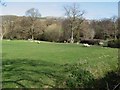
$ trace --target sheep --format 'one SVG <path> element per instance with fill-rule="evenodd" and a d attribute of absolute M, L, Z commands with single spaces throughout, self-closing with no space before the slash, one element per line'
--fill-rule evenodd
<path fill-rule="evenodd" d="M 79 43 L 80 42 L 75 43 L 78 45 Z"/>
<path fill-rule="evenodd" d="M 39 44 L 42 42 L 38 41 L 36 42 Z"/>
<path fill-rule="evenodd" d="M 103 42 L 99 42 L 99 45 L 103 45 L 104 43 Z"/>
<path fill-rule="evenodd" d="M 33 39 L 28 39 L 28 41 L 31 41 Z"/>
<path fill-rule="evenodd" d="M 88 44 L 83 44 L 84 47 L 90 47 L 90 45 Z"/>
<path fill-rule="evenodd" d="M 38 42 L 36 39 L 34 42 Z"/>
<path fill-rule="evenodd" d="M 9 41 L 11 40 L 6 40 Z"/>
<path fill-rule="evenodd" d="M 34 42 L 39 43 L 37 44 L 41 43 L 41 41 L 35 40 Z"/>

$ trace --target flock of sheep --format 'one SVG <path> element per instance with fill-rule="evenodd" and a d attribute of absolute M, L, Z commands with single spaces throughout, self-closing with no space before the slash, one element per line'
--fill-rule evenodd
<path fill-rule="evenodd" d="M 37 40 L 28 39 L 28 41 L 33 42 L 37 42 L 35 43 L 40 44 L 42 42 Z M 83 46 L 85 47 L 89 47 L 92 46 L 86 43 L 84 43 Z M 100 42 L 99 45 L 103 45 L 103 42 Z M 6 40 L 9 41 L 11 40 Z M 77 44 L 79 44 L 78 42 Z"/>
<path fill-rule="evenodd" d="M 37 40 L 28 39 L 28 41 L 33 42 L 35 42 L 39 44 L 42 42 Z"/>

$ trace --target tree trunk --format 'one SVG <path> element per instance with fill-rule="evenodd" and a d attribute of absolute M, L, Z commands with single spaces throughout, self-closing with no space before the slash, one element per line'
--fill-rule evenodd
<path fill-rule="evenodd" d="M 32 32 L 32 40 L 34 40 L 34 21 L 33 24 L 31 28 L 32 29 L 31 34 Z"/>
<path fill-rule="evenodd" d="M 116 30 L 115 29 L 114 36 L 115 41 L 117 38 L 116 34 Z"/>
<path fill-rule="evenodd" d="M 32 40 L 34 40 L 34 36 L 32 34 Z"/>
<path fill-rule="evenodd" d="M 116 33 L 117 29 L 115 22 L 114 24 L 114 30 L 115 28 L 114 33 L 114 38 L 116 41 L 117 37 L 116 35 L 117 31 Z"/>
<path fill-rule="evenodd" d="M 70 43 L 74 43 L 73 35 L 73 31 L 72 29 L 71 39 Z"/>
<path fill-rule="evenodd" d="M 0 38 L 0 40 L 3 40 L 3 35 L 1 33 Z"/>
<path fill-rule="evenodd" d="M 80 34 L 78 30 L 77 33 L 77 38 L 76 36 L 77 40 L 77 44 L 78 43 L 80 42 Z"/>

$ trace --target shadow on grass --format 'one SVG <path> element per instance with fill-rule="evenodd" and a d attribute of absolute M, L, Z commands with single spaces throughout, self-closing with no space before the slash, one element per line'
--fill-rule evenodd
<path fill-rule="evenodd" d="M 68 79 L 69 83 L 67 84 L 68 88 L 81 88 L 85 90 L 120 90 L 120 72 L 117 70 L 106 72 L 106 73 L 103 78 L 99 78 L 95 79 L 95 78 L 90 72 L 85 70 L 78 66 L 77 68 L 79 69 L 73 68 L 77 66 L 78 65 L 74 65 L 74 67 L 71 67 L 70 72 L 72 73 L 70 73 L 71 75 Z"/>
<path fill-rule="evenodd" d="M 79 86 L 83 86 L 82 88 L 87 88 L 87 87 L 89 83 L 89 88 L 88 90 L 91 88 L 95 88 L 95 90 L 120 90 L 120 75 L 116 72 L 110 72 L 106 74 L 103 78 L 98 79 L 94 79 L 93 75 L 88 71 L 84 70 L 80 67 L 75 64 L 74 65 L 70 65 L 68 64 L 62 65 L 50 62 L 39 60 L 29 60 L 25 59 L 23 60 L 17 59 L 19 60 L 3 60 L 2 64 L 3 66 L 3 79 L 2 84 L 3 82 L 3 88 L 71 88 L 75 87 L 80 88 Z M 83 89 L 85 90 L 87 89 Z"/>
<path fill-rule="evenodd" d="M 61 74 L 60 70 L 61 72 L 61 65 L 55 63 L 42 61 L 43 60 L 29 60 L 23 59 L 25 60 L 3 60 L 3 69 L 2 67 L 3 71 L 3 79 L 2 84 L 3 82 L 3 89 L 4 87 L 6 88 L 8 87 L 9 89 L 9 86 L 14 88 L 15 87 L 29 88 L 31 87 L 35 88 L 44 87 L 53 87 L 54 83 L 57 78 L 62 78 L 64 77 L 59 74 Z"/>
<path fill-rule="evenodd" d="M 97 79 L 96 79 L 94 83 L 94 87 L 98 90 L 102 89 L 103 90 L 120 90 L 120 73 L 119 75 L 118 71 L 110 71 L 112 72 L 108 72 L 103 78 Z"/>

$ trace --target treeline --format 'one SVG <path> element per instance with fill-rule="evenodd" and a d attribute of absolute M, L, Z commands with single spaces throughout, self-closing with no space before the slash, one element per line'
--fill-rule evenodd
<path fill-rule="evenodd" d="M 1 38 L 8 39 L 24 39 L 22 40 L 32 39 L 48 41 L 60 42 L 69 41 L 71 36 L 71 31 L 69 25 L 69 20 L 64 18 L 57 18 L 51 17 L 41 18 L 37 18 L 37 19 L 34 23 L 34 30 L 32 30 L 31 26 L 32 24 L 29 18 L 30 17 L 22 16 L 21 17 L 15 16 L 1 16 L 2 20 L 2 33 Z M 81 27 L 77 30 L 75 30 L 73 36 L 75 41 L 79 41 L 81 39 L 116 39 L 120 36 L 118 32 L 118 27 L 117 27 L 118 22 L 117 18 L 114 22 L 113 18 L 109 19 L 95 20 L 84 20 L 80 26 Z"/>

